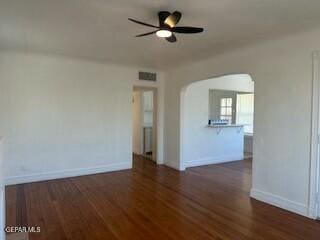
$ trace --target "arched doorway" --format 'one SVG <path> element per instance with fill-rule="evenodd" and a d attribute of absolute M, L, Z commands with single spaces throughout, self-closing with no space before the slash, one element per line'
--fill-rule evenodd
<path fill-rule="evenodd" d="M 243 159 L 247 153 L 248 149 L 252 149 L 253 131 L 253 124 L 245 124 L 246 119 L 248 123 L 252 120 L 249 115 L 245 117 L 246 111 L 253 110 L 254 83 L 249 74 L 231 74 L 193 82 L 183 87 L 181 91 L 180 120 L 180 154 L 179 169 L 183 170 L 188 167 L 218 163 Z M 208 120 L 212 120 L 213 126 L 208 126 Z M 222 126 L 219 124 L 225 124 L 227 121 L 227 125 Z"/>

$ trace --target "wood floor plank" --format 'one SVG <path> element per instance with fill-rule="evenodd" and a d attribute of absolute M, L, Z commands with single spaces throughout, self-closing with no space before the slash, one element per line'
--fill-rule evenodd
<path fill-rule="evenodd" d="M 233 222 L 239 222 L 247 227 L 253 227 L 252 231 L 263 232 L 266 238 L 266 235 L 274 234 L 275 236 L 270 235 L 270 239 L 285 237 L 285 239 L 319 239 L 319 224 L 314 224 L 315 222 L 306 218 L 288 212 L 260 202 L 250 199 L 248 194 L 244 193 L 237 188 L 237 182 L 233 182 L 232 188 L 219 182 L 209 181 L 202 175 L 194 174 L 192 168 L 188 171 L 177 174 L 172 170 L 160 169 L 162 168 L 155 169 L 154 165 L 149 162 L 141 164 L 137 163 L 135 169 L 151 178 L 154 178 L 159 183 L 195 201 L 200 205 L 205 207 L 218 214 L 224 216 L 228 216 Z M 305 231 L 305 227 L 312 227 L 306 223 L 313 222 L 312 226 L 316 228 L 316 231 Z M 225 170 L 225 181 L 229 181 L 229 176 L 233 175 Z M 159 179 L 157 175 L 165 175 L 167 177 Z M 307 224 L 308 226 L 301 227 L 301 224 Z M 204 166 L 197 169 L 203 168 L 204 169 L 209 166 Z M 215 164 L 208 167 L 215 168 Z M 138 158 L 137 161 L 145 161 Z M 275 218 L 271 212 L 275 214 Z M 163 171 L 163 174 L 158 173 Z M 290 222 L 290 227 L 287 226 Z"/>
<path fill-rule="evenodd" d="M 241 224 L 244 228 L 250 229 L 251 232 L 255 233 L 255 238 L 257 238 L 261 232 L 264 232 L 264 237 L 268 237 L 268 235 L 270 239 L 286 239 L 283 233 L 279 231 L 274 231 L 265 224 L 261 224 L 257 219 L 252 219 L 246 215 L 237 213 L 237 209 L 230 209 L 228 205 L 225 208 L 224 203 L 228 199 L 218 199 L 217 196 L 219 193 L 219 191 L 212 195 L 208 193 L 210 193 L 210 188 L 201 189 L 201 185 L 200 187 L 199 184 L 202 180 L 196 179 L 192 179 L 192 181 L 184 181 L 184 184 L 186 184 L 186 187 L 183 186 L 182 189 L 176 187 L 177 184 L 171 181 L 167 182 L 167 180 L 171 177 L 167 176 L 163 186 L 165 186 L 174 191 L 179 192 L 183 196 L 193 201 L 199 205 L 205 208 L 209 211 L 218 215 L 223 216 L 235 223 Z M 152 176 L 155 174 L 151 174 L 151 169 L 147 169 L 149 170 L 144 172 L 148 175 Z M 228 198 L 232 197 L 232 193 L 230 193 Z M 186 175 L 181 173 L 180 180 L 182 175 Z M 174 186 L 170 186 L 172 182 Z"/>
<path fill-rule="evenodd" d="M 128 204 L 124 203 L 121 199 L 125 199 L 127 203 L 129 198 L 126 193 L 119 195 L 119 190 L 124 187 L 125 183 L 123 181 L 121 187 L 108 192 L 109 188 L 103 189 L 106 188 L 102 185 L 99 187 L 90 188 L 86 188 L 86 184 L 96 182 L 93 175 L 87 179 L 83 179 L 79 181 L 75 181 L 75 185 L 82 191 L 87 198 L 90 203 L 93 207 L 97 211 L 104 222 L 119 239 L 142 239 L 154 239 L 152 235 L 144 226 L 143 224 L 135 223 L 135 222 L 142 218 L 136 215 L 133 217 Z M 104 181 L 104 185 L 109 186 L 116 186 L 108 181 Z"/>
<path fill-rule="evenodd" d="M 40 233 L 30 233 L 28 238 L 36 240 L 42 239 L 53 240 L 63 240 L 67 239 L 67 238 L 63 229 L 57 213 L 55 209 L 54 202 L 50 197 L 50 195 L 48 187 L 47 182 L 38 182 L 40 183 L 25 184 L 25 190 L 27 210 L 28 226 L 37 226 L 41 229 Z"/>
<path fill-rule="evenodd" d="M 16 217 L 17 215 L 16 211 L 19 206 L 17 203 L 17 187 L 16 185 L 14 186 L 10 186 L 6 187 L 5 193 L 6 199 L 6 224 L 9 226 L 16 226 L 18 225 Z"/>
<path fill-rule="evenodd" d="M 252 199 L 248 196 L 251 185 L 251 160 L 204 166 L 187 169 L 184 173 L 160 165 L 156 165 L 151 161 L 139 156 L 135 156 L 132 170 L 122 171 L 13 186 L 7 187 L 6 192 L 7 226 L 41 226 L 41 233 L 30 233 L 30 240 L 88 240 L 110 240 L 120 240 L 124 239 L 133 240 L 180 240 L 189 239 L 253 240 L 274 239 L 279 240 L 320 239 L 320 223 Z"/>
<path fill-rule="evenodd" d="M 171 210 L 160 201 L 154 201 L 154 199 L 150 199 L 147 194 L 143 194 L 143 192 L 138 193 L 136 187 L 134 183 L 127 186 L 128 187 L 119 188 L 115 191 L 109 192 L 108 193 L 109 198 L 113 198 L 117 199 L 117 204 L 122 207 L 123 210 L 130 214 L 130 212 L 134 209 L 153 220 L 157 225 L 163 229 L 165 229 L 172 234 L 180 236 L 183 239 L 212 239 L 206 232 L 202 231 L 197 227 L 180 214 Z M 116 186 L 124 186 L 123 181 L 129 178 L 123 175 L 122 180 L 119 178 L 112 179 L 112 184 Z"/>
<path fill-rule="evenodd" d="M 60 180 L 60 184 L 56 184 L 56 182 L 49 182 L 49 187 L 51 190 L 51 196 L 54 196 L 55 203 L 55 207 L 64 230 L 69 239 L 88 239 L 95 240 L 104 239 L 116 240 L 116 237 L 104 223 L 99 215 L 96 210 L 90 204 L 85 197 L 74 185 L 70 179 L 64 179 Z M 59 187 L 62 185 L 64 187 Z"/>
<path fill-rule="evenodd" d="M 154 201 L 158 200 L 164 202 L 172 211 L 176 211 L 183 215 L 183 216 L 191 221 L 200 228 L 201 228 L 215 236 L 223 236 L 223 239 L 234 239 L 234 236 L 237 236 L 237 239 L 251 239 L 251 232 L 246 229 L 222 216 L 215 214 L 207 209 L 196 203 L 182 196 L 171 190 L 161 186 L 156 186 L 146 180 L 144 181 L 138 180 L 142 187 L 139 190 L 139 192 L 146 192 L 145 195 L 152 196 Z M 257 236 L 253 239 L 259 239 Z M 201 225 L 197 224 L 201 221 Z"/>

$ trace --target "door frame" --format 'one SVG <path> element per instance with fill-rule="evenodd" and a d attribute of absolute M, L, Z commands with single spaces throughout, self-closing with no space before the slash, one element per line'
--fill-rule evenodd
<path fill-rule="evenodd" d="M 160 144 L 159 137 L 158 135 L 161 130 L 159 125 L 160 117 L 161 117 L 159 111 L 160 110 L 159 105 L 159 91 L 157 87 L 142 86 L 138 86 L 134 85 L 133 88 L 134 91 L 144 92 L 147 91 L 152 91 L 153 93 L 153 119 L 152 140 L 152 149 L 153 153 L 152 156 L 152 160 L 156 162 L 157 164 L 161 164 L 163 163 L 159 158 L 159 152 L 161 148 L 159 145 Z M 142 126 L 141 129 L 141 152 L 143 153 L 144 149 L 144 145 L 143 147 L 144 141 L 144 130 Z M 143 105 L 143 100 L 141 97 L 141 105 Z M 141 113 L 142 115 L 142 110 Z"/>
<path fill-rule="evenodd" d="M 312 113 L 311 142 L 310 165 L 310 179 L 309 198 L 308 217 L 315 219 L 320 219 L 320 182 L 319 184 L 320 178 L 320 118 L 320 51 L 316 51 L 312 53 L 313 69 L 312 92 Z"/>

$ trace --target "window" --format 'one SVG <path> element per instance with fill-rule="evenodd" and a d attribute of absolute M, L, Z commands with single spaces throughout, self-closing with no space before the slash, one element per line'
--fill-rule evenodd
<path fill-rule="evenodd" d="M 244 132 L 249 135 L 253 134 L 253 127 L 254 107 L 254 94 L 237 94 L 237 104 L 236 119 L 236 123 L 239 124 L 244 124 Z"/>
<path fill-rule="evenodd" d="M 232 98 L 221 98 L 220 101 L 220 119 L 223 120 L 228 120 L 230 124 L 232 121 Z"/>

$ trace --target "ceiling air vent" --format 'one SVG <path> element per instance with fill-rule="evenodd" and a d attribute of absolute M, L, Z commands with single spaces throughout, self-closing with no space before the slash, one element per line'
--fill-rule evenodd
<path fill-rule="evenodd" d="M 139 80 L 152 81 L 156 82 L 155 81 L 157 80 L 157 76 L 156 73 L 146 72 L 139 71 Z"/>

